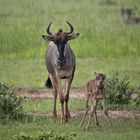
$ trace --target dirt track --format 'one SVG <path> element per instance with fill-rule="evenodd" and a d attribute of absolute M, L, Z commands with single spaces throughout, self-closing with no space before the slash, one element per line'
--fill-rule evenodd
<path fill-rule="evenodd" d="M 53 98 L 52 89 L 43 88 L 37 89 L 22 88 L 16 88 L 15 90 L 20 93 L 24 96 L 34 98 L 41 98 L 45 97 L 49 98 Z M 70 92 L 70 98 L 82 99 L 84 98 L 85 88 L 72 88 Z"/>
<path fill-rule="evenodd" d="M 40 89 L 35 89 L 19 88 L 14 89 L 22 95 L 22 96 L 26 96 L 28 99 L 28 97 L 33 99 L 46 98 L 52 99 L 53 98 L 52 89 L 48 89 L 44 88 Z M 118 117 L 122 117 L 129 118 L 129 117 L 134 118 L 140 118 L 140 111 L 123 111 L 109 110 L 109 115 L 114 118 Z M 79 99 L 84 99 L 85 88 L 72 88 L 70 94 L 70 98 Z M 51 115 L 51 112 L 45 112 L 37 111 L 35 112 L 29 112 L 28 114 L 36 115 L 40 115 L 49 116 Z M 76 111 L 71 112 L 71 116 L 74 117 L 78 115 L 83 114 L 83 111 L 76 110 Z M 98 115 L 102 115 L 101 111 L 97 111 Z M 58 116 L 59 115 L 62 113 L 58 112 Z"/>

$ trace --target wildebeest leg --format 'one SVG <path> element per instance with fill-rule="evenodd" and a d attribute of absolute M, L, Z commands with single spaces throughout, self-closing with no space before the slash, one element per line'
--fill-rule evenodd
<path fill-rule="evenodd" d="M 61 118 L 62 123 L 64 123 L 64 96 L 62 92 L 62 90 L 61 79 L 57 77 L 56 78 L 57 83 L 56 81 L 57 85 L 56 83 L 57 87 L 57 91 L 59 95 L 61 106 L 62 115 Z"/>
<path fill-rule="evenodd" d="M 108 112 L 105 106 L 105 98 L 104 100 L 103 98 L 102 103 L 104 114 L 106 116 L 109 127 L 110 129 L 112 126 L 112 125 L 108 115 Z"/>
<path fill-rule="evenodd" d="M 88 129 L 91 119 L 94 115 L 96 108 L 96 99 L 94 97 L 92 103 L 93 103 L 91 107 L 91 108 L 88 121 L 86 128 L 86 131 Z"/>
<path fill-rule="evenodd" d="M 69 97 L 70 87 L 73 79 L 73 75 L 72 74 L 69 78 L 65 79 L 65 87 L 64 100 L 65 101 L 64 106 L 64 113 L 65 121 L 67 122 L 70 117 L 70 114 L 68 106 Z"/>
<path fill-rule="evenodd" d="M 70 117 L 70 113 L 68 107 L 69 96 L 70 86 L 70 79 L 65 79 L 64 82 L 65 87 L 64 94 L 64 118 L 65 122 L 67 122 L 69 117 Z"/>
<path fill-rule="evenodd" d="M 50 77 L 52 84 L 53 88 L 53 92 L 54 100 L 53 101 L 54 103 L 52 115 L 55 117 L 57 117 L 56 105 L 57 103 L 57 88 L 56 81 L 55 77 L 53 77 L 50 73 Z"/>
<path fill-rule="evenodd" d="M 88 114 L 89 107 L 88 104 L 90 96 L 89 93 L 86 97 L 86 101 L 85 112 L 83 117 L 81 121 L 79 126 L 82 126 L 83 123 L 87 114 Z"/>

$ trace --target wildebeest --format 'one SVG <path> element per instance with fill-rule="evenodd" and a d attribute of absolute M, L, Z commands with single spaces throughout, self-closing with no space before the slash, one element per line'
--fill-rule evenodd
<path fill-rule="evenodd" d="M 75 56 L 68 42 L 69 40 L 73 40 L 77 38 L 79 35 L 79 33 L 73 34 L 72 34 L 74 30 L 73 26 L 67 21 L 65 22 L 70 26 L 70 31 L 68 32 L 63 32 L 62 29 L 58 29 L 60 30 L 56 33 L 52 33 L 50 30 L 50 27 L 52 23 L 49 24 L 47 30 L 48 35 L 42 35 L 43 38 L 48 41 L 51 41 L 48 46 L 46 53 L 46 64 L 49 75 L 53 88 L 54 99 L 53 116 L 57 117 L 56 105 L 57 95 L 59 94 L 62 112 L 62 123 L 68 121 L 69 117 L 70 119 L 70 114 L 68 106 L 69 96 L 70 89 L 72 81 L 73 81 L 74 75 L 75 70 L 76 66 Z"/>
<path fill-rule="evenodd" d="M 87 90 L 86 95 L 86 107 L 84 115 L 82 120 L 80 124 L 80 126 L 82 125 L 85 119 L 86 115 L 88 115 L 89 112 L 89 117 L 88 122 L 86 126 L 86 130 L 88 129 L 91 119 L 93 116 L 94 115 L 95 115 L 96 125 L 99 126 L 100 126 L 97 118 L 96 109 L 97 103 L 99 99 L 102 100 L 102 104 L 104 113 L 107 118 L 107 120 L 110 128 L 112 125 L 110 121 L 108 116 L 108 112 L 105 106 L 105 92 L 104 81 L 106 77 L 107 76 L 101 73 L 97 73 L 99 74 L 96 74 L 96 78 L 91 80 L 87 82 L 86 86 Z M 90 107 L 89 104 L 89 99 L 91 102 Z"/>
<path fill-rule="evenodd" d="M 129 23 L 133 23 L 137 24 L 140 23 L 140 17 L 136 16 L 134 12 L 135 9 L 136 11 L 136 7 L 134 8 L 123 8 L 122 6 L 121 10 L 123 21 L 128 24 Z"/>

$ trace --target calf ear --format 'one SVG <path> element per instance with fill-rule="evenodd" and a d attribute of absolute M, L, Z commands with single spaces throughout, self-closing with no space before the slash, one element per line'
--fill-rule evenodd
<path fill-rule="evenodd" d="M 53 39 L 53 37 L 48 35 L 42 35 L 43 39 L 47 41 L 52 41 Z"/>
<path fill-rule="evenodd" d="M 79 33 L 77 33 L 75 34 L 70 35 L 66 38 L 69 40 L 73 40 L 77 39 L 77 38 L 79 35 Z"/>

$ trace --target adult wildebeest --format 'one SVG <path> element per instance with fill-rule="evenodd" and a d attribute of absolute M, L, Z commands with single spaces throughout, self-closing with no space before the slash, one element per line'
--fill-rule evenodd
<path fill-rule="evenodd" d="M 74 29 L 72 25 L 67 21 L 65 22 L 70 26 L 70 31 L 68 32 L 63 32 L 61 28 L 57 33 L 53 33 L 50 31 L 50 27 L 52 23 L 50 23 L 47 29 L 47 31 L 48 35 L 42 35 L 43 38 L 48 41 L 51 41 L 48 46 L 46 54 L 46 64 L 49 75 L 53 88 L 54 99 L 53 116 L 57 116 L 56 107 L 56 102 L 58 93 L 59 95 L 61 104 L 62 114 L 62 122 L 67 122 L 70 117 L 70 115 L 68 107 L 69 96 L 70 88 L 74 75 L 75 69 L 76 67 L 75 56 L 68 42 L 70 40 L 76 39 L 80 33 L 72 34 Z M 64 81 L 63 83 L 61 82 Z"/>
<path fill-rule="evenodd" d="M 140 17 L 136 16 L 135 15 L 134 10 L 136 10 L 136 6 L 135 8 L 123 8 L 122 6 L 121 10 L 123 21 L 128 24 L 129 23 L 133 23 L 137 24 L 140 23 Z"/>
<path fill-rule="evenodd" d="M 86 127 L 86 131 L 88 129 L 91 119 L 93 116 L 94 115 L 95 115 L 96 125 L 99 126 L 100 126 L 97 118 L 96 109 L 97 103 L 100 98 L 102 100 L 102 104 L 105 116 L 107 117 L 107 119 L 110 129 L 112 125 L 110 121 L 108 116 L 108 112 L 105 106 L 105 92 L 104 81 L 106 77 L 107 76 L 101 73 L 97 73 L 99 74 L 96 74 L 96 78 L 91 80 L 87 82 L 86 86 L 87 90 L 86 95 L 86 108 L 82 121 L 81 120 L 80 126 L 82 125 L 84 121 L 86 116 L 88 113 L 89 111 L 89 117 L 88 122 Z M 90 108 L 89 105 L 89 99 L 91 101 Z"/>

